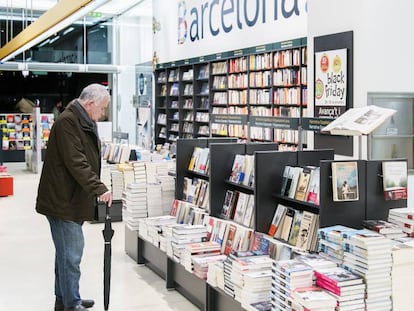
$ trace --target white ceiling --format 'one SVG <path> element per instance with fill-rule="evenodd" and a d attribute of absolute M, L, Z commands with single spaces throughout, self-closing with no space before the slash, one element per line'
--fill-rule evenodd
<path fill-rule="evenodd" d="M 95 11 L 101 12 L 106 15 L 117 15 L 123 13 L 128 9 L 128 16 L 152 16 L 152 0 L 112 0 Z M 0 0 L 0 10 L 7 10 L 10 12 L 11 8 L 25 8 L 29 10 L 40 11 L 45 11 L 55 5 L 59 0 Z"/>

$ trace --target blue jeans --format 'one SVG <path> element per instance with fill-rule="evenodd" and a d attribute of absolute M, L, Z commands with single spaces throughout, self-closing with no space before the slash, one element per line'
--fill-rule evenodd
<path fill-rule="evenodd" d="M 84 245 L 84 238 L 82 228 L 82 223 L 64 220 L 55 217 L 47 216 L 47 218 L 50 224 L 52 236 L 56 251 L 55 256 L 55 293 L 56 299 L 61 300 L 66 308 L 72 308 L 82 303 L 81 300 L 79 291 L 80 269 L 80 264 L 83 253 Z"/>

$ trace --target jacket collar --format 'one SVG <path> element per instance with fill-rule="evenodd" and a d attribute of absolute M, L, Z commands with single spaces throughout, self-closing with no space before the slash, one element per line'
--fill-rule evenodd
<path fill-rule="evenodd" d="M 96 122 L 93 121 L 89 116 L 86 111 L 78 101 L 79 100 L 75 100 L 73 104 L 68 107 L 75 114 L 76 114 L 80 121 L 81 126 L 86 130 L 88 130 L 93 131 L 98 137 L 97 133 L 97 129 Z"/>

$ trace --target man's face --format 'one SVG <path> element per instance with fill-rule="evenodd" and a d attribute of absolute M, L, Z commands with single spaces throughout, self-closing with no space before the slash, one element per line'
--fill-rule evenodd
<path fill-rule="evenodd" d="M 103 116 L 105 116 L 106 109 L 109 103 L 107 100 L 103 100 L 99 101 L 90 101 L 89 110 L 89 115 L 92 120 L 96 122 L 100 120 Z"/>

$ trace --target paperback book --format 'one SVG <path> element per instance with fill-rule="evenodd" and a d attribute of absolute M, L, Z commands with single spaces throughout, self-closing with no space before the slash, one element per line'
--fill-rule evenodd
<path fill-rule="evenodd" d="M 407 161 L 383 161 L 382 164 L 383 186 L 385 200 L 403 200 L 407 199 L 407 182 L 408 178 Z"/>
<path fill-rule="evenodd" d="M 358 176 L 358 171 L 357 162 L 353 161 L 348 162 L 331 162 L 332 170 L 332 176 L 333 198 L 334 201 L 354 201 L 359 199 Z"/>

